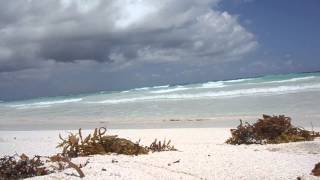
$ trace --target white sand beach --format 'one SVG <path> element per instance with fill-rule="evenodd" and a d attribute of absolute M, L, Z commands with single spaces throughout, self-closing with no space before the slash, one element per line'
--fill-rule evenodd
<path fill-rule="evenodd" d="M 122 137 L 135 141 L 141 139 L 141 144 L 148 145 L 156 138 L 160 140 L 165 139 L 171 139 L 173 144 L 179 151 L 149 153 L 148 155 L 131 156 L 121 155 L 98 155 L 87 157 L 75 158 L 71 161 L 77 164 L 89 161 L 89 164 L 82 169 L 85 175 L 84 179 L 133 179 L 137 180 L 144 179 L 252 179 L 295 179 L 299 176 L 303 179 L 320 179 L 310 174 L 315 164 L 320 161 L 320 139 L 310 142 L 303 142 L 274 145 L 244 145 L 236 146 L 223 143 L 230 135 L 229 128 L 175 128 L 173 129 L 130 129 L 110 130 L 108 134 L 116 134 Z M 58 134 L 66 135 L 67 131 L 0 131 L 0 156 L 6 155 L 26 153 L 28 155 L 52 155 L 62 151 L 54 147 L 59 143 Z M 39 177 L 33 179 L 80 179 L 74 169 L 68 169 L 61 172 Z M 86 133 L 91 132 L 86 130 Z"/>
<path fill-rule="evenodd" d="M 29 178 L 43 180 L 260 180 L 320 180 L 320 4 L 320 0 L 163 0 L 0 0 L 0 180 Z"/>

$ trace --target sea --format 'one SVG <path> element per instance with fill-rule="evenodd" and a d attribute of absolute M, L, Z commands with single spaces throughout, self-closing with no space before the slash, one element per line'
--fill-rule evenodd
<path fill-rule="evenodd" d="M 92 128 L 96 127 L 119 128 L 171 128 L 206 127 L 234 127 L 238 125 L 240 120 L 251 122 L 255 121 L 264 114 L 275 115 L 283 114 L 292 118 L 292 123 L 298 126 L 309 127 L 320 127 L 320 72 L 312 73 L 287 74 L 283 75 L 269 75 L 261 77 L 238 79 L 181 85 L 167 85 L 151 87 L 144 87 L 114 92 L 102 91 L 96 93 L 54 97 L 44 97 L 20 101 L 0 102 L 0 130 L 32 130 Z"/>

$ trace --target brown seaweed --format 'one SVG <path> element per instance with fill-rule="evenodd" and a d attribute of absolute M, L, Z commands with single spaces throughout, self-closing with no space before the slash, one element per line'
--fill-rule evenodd
<path fill-rule="evenodd" d="M 58 135 L 62 141 L 57 147 L 63 148 L 62 155 L 68 157 L 72 157 L 85 156 L 97 154 L 107 154 L 112 153 L 130 155 L 148 154 L 148 148 L 139 145 L 139 143 L 133 143 L 132 141 L 122 138 L 118 138 L 117 135 L 106 135 L 106 128 L 102 127 L 100 128 L 95 128 L 94 132 L 83 139 L 82 133 L 80 127 L 78 134 L 70 133 L 68 137 L 65 139 Z"/>
<path fill-rule="evenodd" d="M 240 125 L 235 129 L 231 129 L 231 133 L 232 137 L 227 140 L 226 143 L 231 144 L 273 144 L 293 142 L 302 141 L 312 141 L 316 137 L 320 136 L 319 132 L 309 131 L 302 128 L 296 127 L 291 124 L 291 118 L 283 115 L 275 116 L 263 115 L 263 119 L 258 119 L 258 121 L 252 125 L 246 122 L 243 124 L 242 120 L 240 120 Z"/>
<path fill-rule="evenodd" d="M 149 147 L 144 147 L 140 145 L 140 140 L 135 143 L 129 140 L 122 138 L 118 138 L 117 135 L 106 135 L 106 128 L 103 127 L 99 128 L 95 128 L 94 132 L 83 138 L 81 127 L 77 134 L 73 133 L 70 133 L 67 138 L 63 138 L 59 133 L 60 142 L 57 147 L 62 149 L 62 153 L 51 156 L 35 156 L 31 160 L 27 155 L 23 154 L 20 156 L 16 155 L 12 156 L 5 156 L 0 159 L 0 180 L 5 179 L 18 179 L 43 175 L 45 175 L 63 170 L 69 168 L 74 168 L 78 173 L 81 178 L 85 176 L 81 169 L 89 163 L 89 160 L 84 164 L 77 165 L 71 162 L 71 158 L 81 156 L 85 156 L 99 154 L 107 154 L 112 153 L 130 155 L 146 154 L 150 151 L 154 152 L 157 151 L 170 151 L 177 150 L 170 144 L 171 141 L 166 142 L 166 140 L 163 142 L 155 140 Z M 113 163 L 119 162 L 115 160 L 111 162 Z M 45 158 L 46 161 L 40 160 Z"/>
<path fill-rule="evenodd" d="M 170 139 L 167 143 L 165 139 L 164 139 L 163 144 L 162 142 L 157 140 L 156 138 L 150 145 L 150 146 L 147 148 L 153 152 L 169 151 L 176 151 L 177 149 L 176 150 L 174 146 L 170 144 L 171 142 L 171 141 Z"/>
<path fill-rule="evenodd" d="M 29 158 L 27 155 L 23 154 L 19 156 L 18 155 L 10 156 L 5 156 L 1 158 L 0 159 L 0 180 L 3 179 L 19 179 L 37 176 L 46 175 L 51 173 L 53 172 L 44 167 L 44 163 L 40 158 L 40 156 L 34 156 L 33 158 Z"/>
<path fill-rule="evenodd" d="M 313 170 L 312 169 L 312 174 L 315 176 L 320 176 L 320 162 L 316 164 L 315 165 L 315 166 Z"/>

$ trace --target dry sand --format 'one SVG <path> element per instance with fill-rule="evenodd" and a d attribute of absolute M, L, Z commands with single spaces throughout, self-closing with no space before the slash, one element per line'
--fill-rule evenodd
<path fill-rule="evenodd" d="M 299 175 L 303 179 L 320 179 L 309 174 L 315 164 L 320 161 L 320 139 L 312 142 L 304 142 L 275 145 L 244 145 L 236 146 L 224 144 L 224 141 L 230 136 L 229 129 L 223 128 L 176 128 L 174 129 L 134 129 L 110 130 L 108 134 L 117 134 L 121 137 L 127 138 L 136 141 L 140 139 L 143 145 L 149 145 L 155 138 L 162 139 L 171 139 L 175 147 L 180 151 L 170 152 L 150 153 L 147 155 L 133 156 L 119 155 L 99 155 L 88 157 L 75 158 L 72 161 L 76 163 L 83 163 L 89 160 L 89 164 L 82 169 L 86 176 L 84 179 L 133 179 L 138 180 L 145 179 L 149 180 L 156 179 L 296 179 Z M 29 155 L 51 155 L 61 151 L 55 147 L 59 141 L 58 136 L 59 133 L 66 135 L 67 131 L 0 131 L 0 155 L 11 155 L 15 153 L 25 153 Z M 72 168 L 61 172 L 34 178 L 35 179 L 78 179 L 77 174 Z"/>

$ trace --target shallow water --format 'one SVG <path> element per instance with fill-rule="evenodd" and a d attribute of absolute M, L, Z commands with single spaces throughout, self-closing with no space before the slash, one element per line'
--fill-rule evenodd
<path fill-rule="evenodd" d="M 312 126 L 320 126 L 320 73 L 306 73 L 302 74 L 275 75 L 256 78 L 211 82 L 176 86 L 169 86 L 147 87 L 118 92 L 100 92 L 92 94 L 61 97 L 50 97 L 27 100 L 23 101 L 5 102 L 0 102 L 0 129 L 13 129 L 17 130 L 22 129 L 69 129 L 81 127 L 86 128 L 98 126 L 106 126 L 110 128 L 138 128 L 185 127 L 232 126 L 238 124 L 239 118 L 250 121 L 257 118 L 263 114 L 285 114 L 292 117 L 294 123 L 303 126 L 310 126 L 312 121 Z"/>

